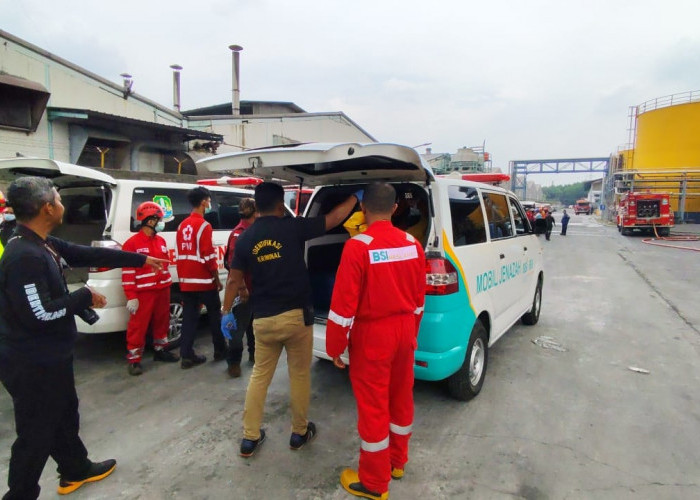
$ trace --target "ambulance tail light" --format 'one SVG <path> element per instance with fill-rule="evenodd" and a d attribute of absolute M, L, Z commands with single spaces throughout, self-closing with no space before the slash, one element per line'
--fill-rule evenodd
<path fill-rule="evenodd" d="M 119 250 L 122 248 L 120 244 L 113 240 L 93 240 L 91 243 L 91 247 L 108 248 Z M 92 273 L 99 272 L 104 272 L 109 271 L 113 269 L 112 267 L 90 267 L 88 271 Z"/>
<path fill-rule="evenodd" d="M 445 295 L 458 292 L 459 288 L 458 275 L 456 269 L 450 261 L 442 257 L 432 257 L 428 256 L 426 259 L 426 295 Z"/>

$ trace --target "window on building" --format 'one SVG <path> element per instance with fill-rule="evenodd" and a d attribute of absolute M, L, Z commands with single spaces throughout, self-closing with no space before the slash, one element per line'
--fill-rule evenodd
<path fill-rule="evenodd" d="M 50 94 L 43 86 L 34 82 L 0 72 L 0 127 L 4 128 L 15 129 L 32 132 L 36 130 L 45 110 Z"/>
<path fill-rule="evenodd" d="M 455 246 L 462 246 L 486 242 L 486 233 L 482 208 L 478 192 L 475 188 L 462 186 L 449 186 L 448 189 L 452 226 L 453 242 Z"/>

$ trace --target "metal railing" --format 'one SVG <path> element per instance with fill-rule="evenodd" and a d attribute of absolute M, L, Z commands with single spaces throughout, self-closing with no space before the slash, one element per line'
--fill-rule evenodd
<path fill-rule="evenodd" d="M 700 90 L 696 90 L 694 91 L 690 91 L 659 97 L 645 102 L 636 106 L 637 111 L 637 115 L 650 111 L 675 105 L 684 104 L 695 102 L 700 102 Z"/>

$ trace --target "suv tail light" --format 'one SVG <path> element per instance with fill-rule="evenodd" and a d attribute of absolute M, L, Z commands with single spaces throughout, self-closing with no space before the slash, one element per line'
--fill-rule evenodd
<path fill-rule="evenodd" d="M 458 275 L 456 270 L 450 261 L 442 257 L 426 257 L 426 295 L 445 295 L 455 293 L 459 291 Z"/>
<path fill-rule="evenodd" d="M 90 243 L 92 247 L 107 248 L 121 250 L 121 245 L 113 240 L 94 240 Z M 97 272 L 105 272 L 114 269 L 110 267 L 90 267 L 88 271 L 92 273 Z"/>

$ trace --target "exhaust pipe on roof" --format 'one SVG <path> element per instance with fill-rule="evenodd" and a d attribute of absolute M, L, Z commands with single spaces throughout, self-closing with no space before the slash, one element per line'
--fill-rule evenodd
<path fill-rule="evenodd" d="M 181 110 L 180 93 L 181 88 L 180 81 L 180 71 L 183 69 L 180 65 L 174 64 L 169 66 L 173 71 L 173 105 L 175 110 L 179 111 Z"/>
<path fill-rule="evenodd" d="M 232 77 L 233 81 L 232 112 L 233 116 L 240 116 L 240 91 L 239 68 L 240 51 L 242 51 L 243 47 L 236 45 L 230 45 L 229 48 L 232 52 L 233 56 L 233 66 Z"/>

